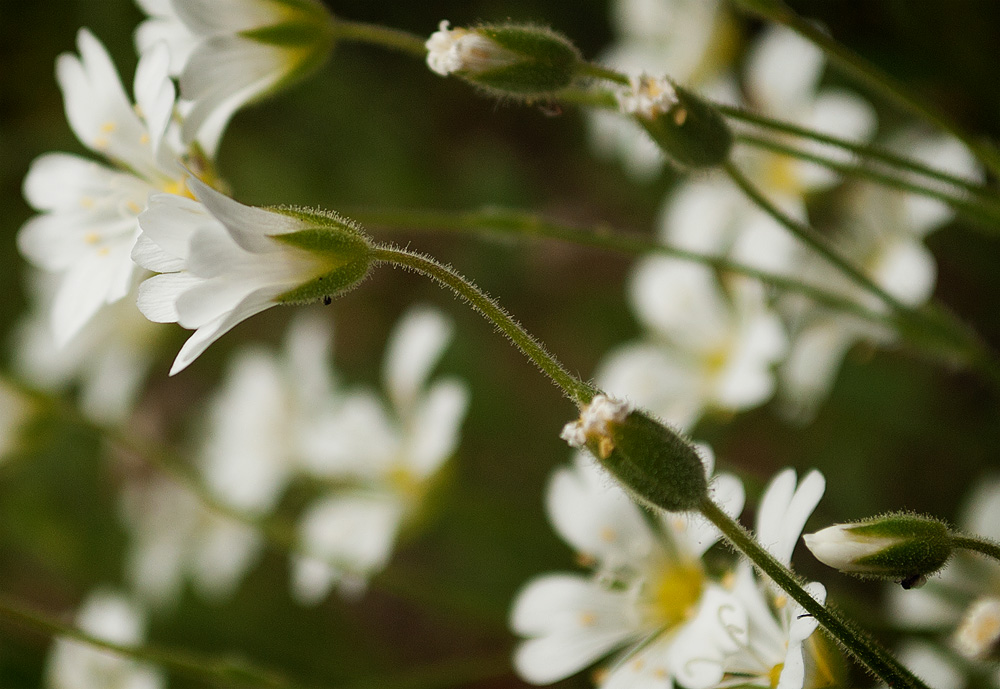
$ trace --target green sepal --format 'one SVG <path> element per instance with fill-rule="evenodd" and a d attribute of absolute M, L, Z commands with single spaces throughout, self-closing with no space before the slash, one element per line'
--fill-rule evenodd
<path fill-rule="evenodd" d="M 915 514 L 890 514 L 850 527 L 850 533 L 864 538 L 881 539 L 891 539 L 895 542 L 870 555 L 858 557 L 854 563 L 863 567 L 872 575 L 889 579 L 906 580 L 931 574 L 945 565 L 953 551 L 950 532 L 946 524 L 934 518 Z"/>
<path fill-rule="evenodd" d="M 536 97 L 550 94 L 567 86 L 573 81 L 581 56 L 575 46 L 565 37 L 547 28 L 529 25 L 480 25 L 473 30 L 483 37 L 492 41 L 502 50 L 511 54 L 511 64 L 476 72 L 460 71 L 455 74 L 497 96 Z"/>
<path fill-rule="evenodd" d="M 697 509 L 707 494 L 708 485 L 703 463 L 691 443 L 660 422 L 640 411 L 631 411 L 623 421 L 608 423 L 609 433 L 613 446 L 609 452 L 600 446 L 600 439 L 589 441 L 588 448 L 608 471 L 622 483 L 639 502 L 673 512 Z"/>
<path fill-rule="evenodd" d="M 678 102 L 671 110 L 652 119 L 640 116 L 635 118 L 668 157 L 683 167 L 692 169 L 714 167 L 728 160 L 733 142 L 732 134 L 721 114 L 712 106 L 683 87 L 675 86 Z"/>
<path fill-rule="evenodd" d="M 338 267 L 327 273 L 304 283 L 276 297 L 275 301 L 279 303 L 294 304 L 302 304 L 328 300 L 343 294 L 352 289 L 362 282 L 369 272 L 371 265 L 371 259 L 366 255 Z"/>

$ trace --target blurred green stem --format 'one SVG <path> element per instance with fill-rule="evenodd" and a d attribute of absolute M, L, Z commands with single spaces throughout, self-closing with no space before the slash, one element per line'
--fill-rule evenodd
<path fill-rule="evenodd" d="M 962 198 L 903 178 L 866 167 L 834 160 L 818 155 L 770 138 L 759 137 L 751 134 L 738 134 L 735 140 L 741 143 L 820 165 L 843 175 L 863 178 L 867 180 L 915 194 L 939 200 L 992 228 L 995 232 L 1000 231 L 1000 200 L 983 198 L 974 201 L 967 198 Z"/>
<path fill-rule="evenodd" d="M 142 662 L 155 664 L 183 675 L 215 685 L 234 686 L 251 686 L 272 689 L 296 689 L 300 686 L 269 670 L 254 667 L 240 660 L 201 657 L 173 649 L 169 650 L 150 646 L 134 646 L 118 644 L 101 639 L 22 605 L 6 597 L 0 597 L 0 617 L 24 627 L 28 627 L 49 636 L 67 638 L 127 658 Z"/>
<path fill-rule="evenodd" d="M 956 122 L 933 106 L 896 78 L 884 72 L 831 37 L 814 23 L 802 17 L 780 0 L 737 0 L 738 4 L 756 15 L 783 25 L 815 44 L 827 54 L 833 63 L 878 94 L 884 99 L 948 132 L 960 140 L 996 175 L 1000 176 L 1000 152 L 991 142 L 975 139 L 964 131 Z"/>
<path fill-rule="evenodd" d="M 740 553 L 751 561 L 760 572 L 771 580 L 801 606 L 810 615 L 860 663 L 889 686 L 911 689 L 929 689 L 916 677 L 869 635 L 844 618 L 835 610 L 826 606 L 813 598 L 804 588 L 796 576 L 765 549 L 761 547 L 744 527 L 731 518 L 708 497 L 702 500 L 700 512 L 721 531 L 728 542 Z"/>
<path fill-rule="evenodd" d="M 514 345 L 579 406 L 585 406 L 597 394 L 597 390 L 570 372 L 493 299 L 450 267 L 441 264 L 429 257 L 388 245 L 382 245 L 372 249 L 371 257 L 374 262 L 382 262 L 412 270 L 425 275 L 454 292 L 478 311 L 500 331 L 508 337 Z"/>
<path fill-rule="evenodd" d="M 421 36 L 402 30 L 369 23 L 352 21 L 335 17 L 333 32 L 336 39 L 341 41 L 362 43 L 374 45 L 400 52 L 422 59 L 426 56 L 427 50 L 425 46 L 426 37 Z"/>
<path fill-rule="evenodd" d="M 748 123 L 771 131 L 811 140 L 819 143 L 836 147 L 852 153 L 864 159 L 876 161 L 901 170 L 933 179 L 960 188 L 969 193 L 991 199 L 997 199 L 996 193 L 968 179 L 953 175 L 920 162 L 894 153 L 877 146 L 851 141 L 752 112 L 746 109 L 715 102 L 714 107 L 726 117 Z"/>

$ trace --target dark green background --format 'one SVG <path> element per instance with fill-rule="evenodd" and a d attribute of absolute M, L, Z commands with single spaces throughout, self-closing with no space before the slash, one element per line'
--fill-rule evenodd
<path fill-rule="evenodd" d="M 289 600 L 285 554 L 272 551 L 231 603 L 216 607 L 188 595 L 177 612 L 153 617 L 152 640 L 159 644 L 249 658 L 312 686 L 345 686 L 441 661 L 503 657 L 515 641 L 504 627 L 513 592 L 536 573 L 572 567 L 572 554 L 544 521 L 543 494 L 548 474 L 570 454 L 557 436 L 573 407 L 479 317 L 424 279 L 385 269 L 327 310 L 336 325 L 338 372 L 348 382 L 377 382 L 384 341 L 396 318 L 413 302 L 434 304 L 456 320 L 456 338 L 440 369 L 469 381 L 473 402 L 450 478 L 425 529 L 399 551 L 364 599 L 301 610 Z M 223 142 L 219 164 L 238 198 L 249 203 L 314 205 L 335 209 L 414 207 L 466 209 L 488 204 L 539 210 L 562 220 L 650 231 L 671 175 L 647 184 L 635 184 L 615 165 L 591 157 L 580 117 L 572 110 L 558 117 L 482 99 L 458 81 L 439 78 L 415 60 L 366 46 L 342 45 L 318 73 L 290 90 L 237 114 Z M 744 475 L 752 495 L 781 466 L 819 467 L 828 478 L 828 493 L 812 523 L 816 526 L 904 507 L 951 518 L 969 486 L 987 472 L 999 470 L 1000 423 L 996 398 L 971 375 L 927 363 L 904 352 L 876 352 L 861 346 L 850 355 L 832 396 L 809 427 L 790 427 L 767 407 L 730 419 L 708 418 L 696 435 L 713 444 L 723 466 Z M 51 418 L 38 424 L 33 449 L 0 470 L 0 590 L 56 615 L 67 615 L 94 587 L 120 584 L 124 538 L 115 513 L 119 466 L 89 433 Z M 58 53 L 73 49 L 76 30 L 86 25 L 108 46 L 128 85 L 135 63 L 130 34 L 141 16 L 128 0 L 0 2 L 0 331 L 5 333 L 23 310 L 22 271 L 13 236 L 31 212 L 20 195 L 20 183 L 32 158 L 51 149 L 84 153 L 66 124 L 52 66 Z M 605 352 L 639 332 L 623 300 L 629 262 L 616 256 L 553 243 L 514 243 L 421 232 L 391 237 L 449 262 L 495 296 L 572 369 L 588 376 Z M 801 12 L 826 22 L 834 36 L 902 79 L 974 132 L 995 137 L 1000 133 L 1000 81 L 996 71 L 1000 2 L 859 1 L 793 3 Z M 612 39 L 604 1 L 328 3 L 337 14 L 429 34 L 443 17 L 457 24 L 509 18 L 547 23 L 572 37 L 589 57 Z M 198 416 L 232 349 L 247 341 L 276 341 L 291 309 L 274 309 L 235 329 L 179 377 L 167 379 L 168 362 L 185 335 L 179 330 L 154 373 L 136 421 L 173 440 Z M 996 345 L 1000 340 L 999 240 L 959 221 L 935 234 L 930 243 L 939 263 L 938 295 Z M 0 620 L 0 686 L 37 687 L 48 641 Z M 796 564 L 837 592 L 874 596 L 878 587 L 849 583 L 802 554 Z M 519 686 L 502 669 L 470 687 Z M 902 123 L 901 115 L 880 105 L 882 123 Z M 760 26 L 743 18 L 740 29 L 748 40 Z M 186 678 L 171 677 L 171 687 L 197 686 Z"/>

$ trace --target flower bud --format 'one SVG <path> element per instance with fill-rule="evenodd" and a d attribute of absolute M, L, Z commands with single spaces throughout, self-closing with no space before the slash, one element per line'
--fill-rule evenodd
<path fill-rule="evenodd" d="M 528 99 L 547 95 L 569 85 L 574 78 L 580 59 L 579 52 L 567 38 L 546 28 L 528 25 L 504 24 L 484 24 L 472 29 L 459 28 L 449 29 L 447 21 L 442 21 L 438 29 L 426 42 L 428 67 L 439 74 L 457 76 L 499 97 L 512 97 Z"/>
<path fill-rule="evenodd" d="M 561 437 L 574 447 L 586 447 L 615 478 L 641 503 L 671 511 L 696 510 L 707 493 L 707 481 L 702 461 L 693 446 L 666 426 L 640 411 L 632 410 L 628 403 L 598 394 L 582 409 L 580 418 L 564 427 Z"/>
<path fill-rule="evenodd" d="M 713 167 L 727 160 L 732 144 L 732 134 L 722 117 L 716 109 L 686 89 L 676 85 L 666 78 L 654 78 L 644 74 L 632 80 L 631 86 L 617 95 L 620 109 L 625 113 L 633 116 L 665 154 L 681 166 L 688 168 Z"/>
<path fill-rule="evenodd" d="M 953 548 L 949 531 L 944 523 L 930 517 L 911 514 L 889 514 L 884 516 L 856 523 L 835 525 L 803 537 L 807 547 L 820 561 L 843 572 L 869 578 L 879 578 L 899 581 L 905 589 L 921 585 L 929 575 L 941 568 L 949 558 Z"/>

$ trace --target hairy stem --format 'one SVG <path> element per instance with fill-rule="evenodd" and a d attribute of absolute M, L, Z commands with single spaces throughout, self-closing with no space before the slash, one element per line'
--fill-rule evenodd
<path fill-rule="evenodd" d="M 383 245 L 372 250 L 372 261 L 387 263 L 411 269 L 427 276 L 454 292 L 490 321 L 511 340 L 513 344 L 559 387 L 569 397 L 580 406 L 588 404 L 597 392 L 595 388 L 589 385 L 570 372 L 531 335 L 490 297 L 451 268 L 425 256 L 390 246 Z"/>
<path fill-rule="evenodd" d="M 928 689 L 925 685 L 870 636 L 842 617 L 837 611 L 822 604 L 809 595 L 797 577 L 765 549 L 737 522 L 731 518 L 707 496 L 702 502 L 700 512 L 720 530 L 731 546 L 751 561 L 762 574 L 769 578 L 801 606 L 851 655 L 862 665 L 890 687 L 912 689 Z"/>
<path fill-rule="evenodd" d="M 992 540 L 980 537 L 961 534 L 953 534 L 951 540 L 952 545 L 957 548 L 973 551 L 981 554 L 1000 562 L 1000 544 Z"/>

